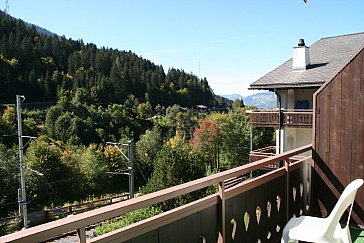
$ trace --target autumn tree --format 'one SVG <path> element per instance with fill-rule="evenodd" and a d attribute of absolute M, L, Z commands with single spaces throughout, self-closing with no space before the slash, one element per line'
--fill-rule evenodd
<path fill-rule="evenodd" d="M 205 162 L 210 168 L 213 172 L 217 167 L 217 150 L 219 142 L 220 130 L 218 124 L 211 120 L 207 118 L 201 122 L 200 126 L 193 131 L 193 137 L 191 141 L 191 144 L 194 150 L 198 152 L 202 157 Z"/>

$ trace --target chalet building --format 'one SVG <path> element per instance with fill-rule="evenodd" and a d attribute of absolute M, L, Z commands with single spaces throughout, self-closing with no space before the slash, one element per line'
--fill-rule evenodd
<path fill-rule="evenodd" d="M 276 127 L 276 152 L 281 153 L 311 143 L 312 139 L 312 121 L 313 97 L 315 92 L 326 82 L 332 79 L 343 71 L 346 64 L 356 58 L 355 54 L 363 48 L 364 42 L 364 33 L 353 34 L 323 38 L 318 41 L 309 47 L 306 46 L 304 40 L 300 39 L 297 47 L 293 47 L 293 57 L 250 85 L 250 89 L 261 90 L 268 90 L 277 93 L 277 105 L 278 109 L 273 111 L 256 111 L 250 112 L 250 121 L 252 126 Z"/>

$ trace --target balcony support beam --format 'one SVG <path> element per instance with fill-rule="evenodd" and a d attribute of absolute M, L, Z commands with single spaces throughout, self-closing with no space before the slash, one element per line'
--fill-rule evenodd
<path fill-rule="evenodd" d="M 286 210 L 286 215 L 285 213 L 286 219 L 285 217 L 286 222 L 288 222 L 289 216 L 289 184 L 289 159 L 285 159 L 284 161 L 285 175 L 285 194 L 286 194 L 285 198 Z"/>
<path fill-rule="evenodd" d="M 224 243 L 226 238 L 226 215 L 225 211 L 226 213 L 225 190 L 225 185 L 224 181 L 220 181 L 222 182 L 219 182 L 219 191 L 220 209 L 220 230 L 218 239 L 218 243 Z"/>
<path fill-rule="evenodd" d="M 78 243 L 86 243 L 86 234 L 85 227 L 81 227 L 83 228 L 77 229 L 77 231 Z"/>

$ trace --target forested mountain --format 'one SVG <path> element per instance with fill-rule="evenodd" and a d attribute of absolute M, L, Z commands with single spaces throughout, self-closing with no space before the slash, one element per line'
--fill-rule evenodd
<path fill-rule="evenodd" d="M 28 100 L 56 100 L 66 91 L 71 91 L 80 88 L 85 88 L 96 105 L 104 105 L 114 103 L 124 103 L 128 96 L 132 95 L 143 101 L 148 101 L 154 107 L 158 104 L 165 106 L 176 104 L 187 107 L 198 104 L 213 105 L 215 101 L 213 92 L 206 79 L 200 79 L 196 76 L 177 69 L 172 68 L 166 73 L 162 66 L 153 63 L 129 51 L 123 51 L 103 47 L 99 48 L 93 44 L 86 44 L 81 40 L 74 40 L 55 35 L 51 36 L 39 33 L 34 26 L 30 26 L 21 20 L 16 19 L 5 13 L 0 11 L 0 103 L 13 102 L 16 94 L 24 94 Z"/>

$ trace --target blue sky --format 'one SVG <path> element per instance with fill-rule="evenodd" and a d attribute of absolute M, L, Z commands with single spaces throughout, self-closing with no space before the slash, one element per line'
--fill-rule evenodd
<path fill-rule="evenodd" d="M 9 13 L 13 16 L 38 25 L 60 35 L 64 35 L 68 38 L 77 39 L 120 50 L 130 50 L 139 55 L 163 66 L 166 72 L 171 67 L 179 68 L 206 78 L 216 94 L 240 94 L 244 96 L 253 93 L 247 90 L 249 84 L 290 58 L 292 54 L 292 47 L 296 45 L 299 38 L 304 38 L 307 46 L 323 37 L 354 33 L 364 31 L 364 0 L 358 0 L 308 0 L 307 4 L 300 0 L 167 0 L 33 0 L 9 0 Z M 1 0 L 0 9 L 5 9 L 5 0 Z"/>

